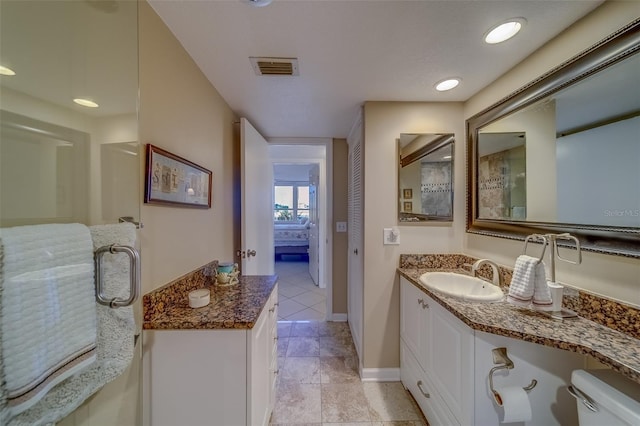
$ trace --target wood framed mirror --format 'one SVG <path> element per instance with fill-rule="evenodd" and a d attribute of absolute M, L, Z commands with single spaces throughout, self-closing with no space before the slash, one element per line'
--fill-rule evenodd
<path fill-rule="evenodd" d="M 454 134 L 428 134 L 402 133 L 398 141 L 399 160 L 398 165 L 398 223 L 419 223 L 429 221 L 453 221 L 453 213 Z"/>

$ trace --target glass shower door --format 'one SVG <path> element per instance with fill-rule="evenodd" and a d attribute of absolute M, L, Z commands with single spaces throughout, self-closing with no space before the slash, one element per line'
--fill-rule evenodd
<path fill-rule="evenodd" d="M 89 226 L 116 223 L 121 219 L 140 222 L 140 186 L 141 151 L 138 139 L 138 5 L 136 1 L 123 0 L 89 1 L 0 1 L 0 176 L 0 228 L 51 223 L 81 223 Z M 131 366 L 120 377 L 109 383 L 59 424 L 64 426 L 98 424 L 141 425 L 140 347 L 138 343 Z M 140 317 L 140 301 L 135 305 L 136 319 Z"/>

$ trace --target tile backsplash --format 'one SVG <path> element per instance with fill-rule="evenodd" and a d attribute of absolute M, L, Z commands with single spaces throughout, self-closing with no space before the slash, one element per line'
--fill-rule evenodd
<path fill-rule="evenodd" d="M 145 321 L 157 314 L 162 313 L 166 307 L 173 306 L 176 302 L 185 299 L 190 291 L 210 285 L 215 281 L 215 272 L 219 262 L 215 260 L 207 264 L 178 278 L 167 284 L 144 295 L 142 300 L 144 316 Z"/>

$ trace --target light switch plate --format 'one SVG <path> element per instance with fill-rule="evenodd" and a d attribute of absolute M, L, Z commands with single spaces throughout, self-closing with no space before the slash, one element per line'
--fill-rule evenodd
<path fill-rule="evenodd" d="M 347 232 L 347 222 L 336 222 L 336 232 L 340 233 Z"/>
<path fill-rule="evenodd" d="M 383 244 L 386 245 L 399 245 L 400 243 L 400 233 L 398 229 L 399 228 L 384 228 L 383 231 Z"/>

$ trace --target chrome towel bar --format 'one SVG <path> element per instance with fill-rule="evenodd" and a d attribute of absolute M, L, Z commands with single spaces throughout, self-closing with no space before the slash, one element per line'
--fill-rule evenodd
<path fill-rule="evenodd" d="M 140 261 L 138 251 L 134 248 L 127 246 L 123 246 L 113 245 L 101 247 L 94 251 L 95 277 L 96 301 L 101 304 L 113 308 L 124 307 L 132 305 L 138 297 L 140 290 Z M 107 252 L 112 254 L 121 253 L 125 253 L 129 256 L 130 262 L 130 293 L 128 298 L 124 300 L 117 298 L 107 299 L 103 293 L 103 276 L 101 264 L 102 255 Z"/>

